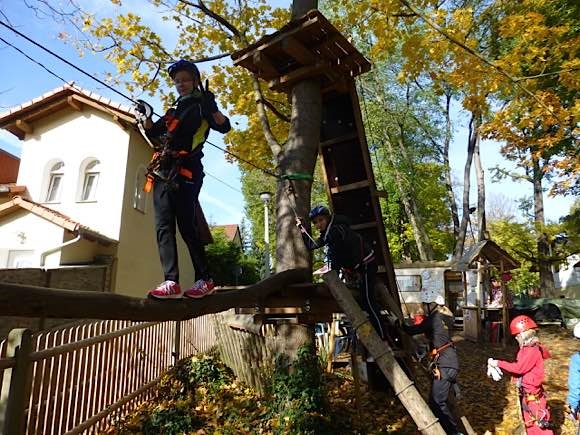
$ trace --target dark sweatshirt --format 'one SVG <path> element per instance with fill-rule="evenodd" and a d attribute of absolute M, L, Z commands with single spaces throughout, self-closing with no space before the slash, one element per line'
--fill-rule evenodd
<path fill-rule="evenodd" d="M 313 241 L 303 232 L 302 237 L 308 249 L 313 250 L 327 245 L 332 270 L 339 270 L 343 268 L 351 269 L 361 264 L 364 258 L 368 256 L 372 250 L 360 235 L 350 228 L 349 221 L 345 216 L 339 215 L 332 215 L 326 231 L 317 239 Z"/>
<path fill-rule="evenodd" d="M 441 312 L 441 308 L 436 308 L 423 322 L 417 325 L 403 325 L 403 329 L 410 335 L 425 334 L 430 341 L 433 348 L 439 348 L 451 341 L 450 332 L 452 329 L 454 320 L 452 315 L 448 315 Z M 457 354 L 456 350 L 452 345 L 441 351 L 438 361 L 439 367 L 445 367 L 459 369 Z"/>

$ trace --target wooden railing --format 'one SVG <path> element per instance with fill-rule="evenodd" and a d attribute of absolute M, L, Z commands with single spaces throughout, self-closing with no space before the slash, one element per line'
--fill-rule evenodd
<path fill-rule="evenodd" d="M 185 321 L 161 322 L 100 321 L 34 334 L 25 329 L 12 330 L 7 341 L 0 343 L 0 378 L 2 385 L 0 400 L 0 429 L 4 435 L 27 434 L 62 434 L 97 433 L 151 397 L 161 374 L 173 365 L 180 357 L 206 351 L 216 344 L 211 315 Z"/>

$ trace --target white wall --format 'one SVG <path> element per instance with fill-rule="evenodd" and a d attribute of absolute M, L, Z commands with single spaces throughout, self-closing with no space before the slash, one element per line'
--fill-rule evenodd
<path fill-rule="evenodd" d="M 395 273 L 397 277 L 404 276 L 421 276 L 421 288 L 432 289 L 436 291 L 445 298 L 445 280 L 444 275 L 448 267 L 420 268 L 414 267 L 416 268 L 396 268 Z M 400 291 L 400 297 L 407 303 L 421 303 L 420 292 Z"/>
<path fill-rule="evenodd" d="M 34 123 L 34 133 L 26 135 L 22 149 L 20 169 L 17 184 L 27 186 L 32 200 L 42 203 L 45 199 L 48 177 L 49 163 L 61 160 L 65 163 L 64 174 L 60 202 L 46 205 L 115 240 L 119 238 L 126 163 L 129 140 L 129 134 L 107 114 L 85 105 L 83 111 L 62 110 L 53 115 Z M 79 182 L 82 189 L 83 177 L 79 173 L 82 163 L 88 158 L 95 158 L 101 162 L 97 191 L 96 202 L 78 202 Z"/>
<path fill-rule="evenodd" d="M 38 267 L 40 263 L 40 254 L 46 250 L 55 247 L 63 242 L 64 230 L 60 227 L 44 219 L 23 210 L 22 212 L 16 212 L 0 219 L 0 268 L 7 268 L 8 256 L 9 251 L 33 251 L 32 257 L 27 265 L 30 267 Z M 56 252 L 45 257 L 45 267 L 57 267 L 60 263 L 60 252 Z M 28 257 L 24 261 L 28 262 Z"/>

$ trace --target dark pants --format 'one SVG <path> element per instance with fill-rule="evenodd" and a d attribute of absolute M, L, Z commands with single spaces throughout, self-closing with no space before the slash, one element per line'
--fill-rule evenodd
<path fill-rule="evenodd" d="M 164 272 L 165 280 L 179 281 L 179 274 L 176 235 L 176 222 L 183 239 L 189 251 L 195 272 L 196 279 L 209 279 L 208 269 L 204 246 L 200 240 L 195 216 L 196 204 L 203 181 L 203 174 L 194 182 L 187 180 L 181 176 L 177 176 L 178 189 L 171 188 L 167 183 L 160 180 L 156 180 L 153 187 L 153 200 L 155 215 L 155 227 L 160 258 Z"/>
<path fill-rule="evenodd" d="M 375 261 L 369 263 L 361 266 L 361 278 L 360 290 L 361 308 L 368 313 L 370 321 L 381 338 L 383 341 L 386 337 L 380 318 L 379 306 L 376 299 L 375 292 L 375 285 L 377 269 L 377 265 Z"/>
<path fill-rule="evenodd" d="M 444 367 L 440 367 L 441 379 L 434 379 L 432 385 L 429 401 L 429 406 L 443 427 L 447 434 L 456 434 L 458 431 L 456 421 L 450 410 L 448 403 L 448 399 L 450 390 L 456 382 L 458 370 L 453 368 Z"/>

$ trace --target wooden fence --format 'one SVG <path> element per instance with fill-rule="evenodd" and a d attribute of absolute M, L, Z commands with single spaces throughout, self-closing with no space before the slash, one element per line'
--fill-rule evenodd
<path fill-rule="evenodd" d="M 212 314 L 184 321 L 157 322 L 99 321 L 33 334 L 24 328 L 11 331 L 8 339 L 0 343 L 0 429 L 4 435 L 27 434 L 63 434 L 98 433 L 119 418 L 129 413 L 139 404 L 151 398 L 153 389 L 162 374 L 182 357 L 210 350 L 215 344 Z"/>

